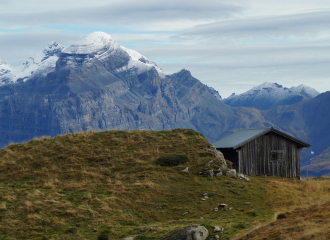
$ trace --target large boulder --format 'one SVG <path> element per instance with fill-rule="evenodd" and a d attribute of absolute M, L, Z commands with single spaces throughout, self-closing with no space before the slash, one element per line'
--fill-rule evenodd
<path fill-rule="evenodd" d="M 163 239 L 164 240 L 206 240 L 209 234 L 208 230 L 203 226 L 189 226 L 171 234 Z"/>
<path fill-rule="evenodd" d="M 233 178 L 236 178 L 236 170 L 235 169 L 231 169 L 226 172 L 226 176 Z"/>

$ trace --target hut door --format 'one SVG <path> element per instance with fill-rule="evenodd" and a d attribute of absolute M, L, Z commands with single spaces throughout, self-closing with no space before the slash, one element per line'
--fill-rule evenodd
<path fill-rule="evenodd" d="M 270 153 L 270 160 L 272 164 L 272 170 L 273 176 L 282 176 L 283 168 L 283 157 L 284 151 L 282 150 L 271 150 Z"/>

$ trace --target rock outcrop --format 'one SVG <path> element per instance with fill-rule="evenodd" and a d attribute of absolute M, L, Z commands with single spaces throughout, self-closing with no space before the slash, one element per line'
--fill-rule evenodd
<path fill-rule="evenodd" d="M 189 226 L 171 234 L 163 239 L 164 240 L 206 240 L 209 235 L 209 233 L 207 229 L 203 226 Z"/>

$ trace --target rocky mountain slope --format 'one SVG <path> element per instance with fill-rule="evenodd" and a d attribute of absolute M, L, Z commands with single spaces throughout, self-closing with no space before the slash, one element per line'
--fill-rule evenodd
<path fill-rule="evenodd" d="M 276 83 L 266 82 L 246 92 L 238 95 L 233 94 L 229 98 L 223 99 L 224 103 L 231 106 L 236 107 L 240 106 L 249 107 L 253 107 L 260 110 L 264 110 L 272 108 L 278 106 L 286 105 L 290 105 L 304 100 L 309 99 L 316 97 L 319 93 L 314 89 L 304 85 L 297 86 L 299 87 L 286 88 Z"/>

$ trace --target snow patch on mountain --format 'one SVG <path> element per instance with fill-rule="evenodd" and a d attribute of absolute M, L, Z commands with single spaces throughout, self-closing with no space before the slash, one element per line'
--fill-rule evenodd
<path fill-rule="evenodd" d="M 20 66 L 16 67 L 13 67 L 8 64 L 4 63 L 0 64 L 0 86 L 10 83 L 15 83 L 19 80 L 27 81 L 31 77 L 40 74 L 44 76 L 50 72 L 54 71 L 56 66 L 56 62 L 58 59 L 62 49 L 64 48 L 55 42 L 51 42 L 48 46 L 45 47 L 43 51 L 38 52 L 38 53 L 31 57 L 24 63 Z"/>
<path fill-rule="evenodd" d="M 156 63 L 155 63 L 151 61 L 141 54 L 137 52 L 134 50 L 126 48 L 121 46 L 122 49 L 130 56 L 130 60 L 128 65 L 127 68 L 128 69 L 134 68 L 134 67 L 138 69 L 138 74 L 139 74 L 148 70 L 149 70 L 154 67 L 157 71 L 160 77 L 163 78 L 165 77 L 165 73 L 162 70 L 162 69 L 157 66 Z"/>
<path fill-rule="evenodd" d="M 299 93 L 306 97 L 307 98 L 313 98 L 319 95 L 321 93 L 315 90 L 315 89 L 305 85 L 302 84 L 296 87 L 291 87 L 290 90 L 294 92 Z"/>
<path fill-rule="evenodd" d="M 218 91 L 216 90 L 212 87 L 210 87 L 206 85 L 209 89 L 209 91 L 213 94 L 216 99 L 221 100 L 222 100 L 222 98 Z"/>

